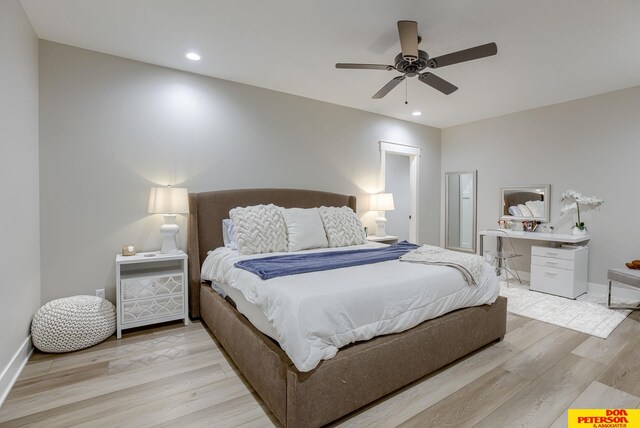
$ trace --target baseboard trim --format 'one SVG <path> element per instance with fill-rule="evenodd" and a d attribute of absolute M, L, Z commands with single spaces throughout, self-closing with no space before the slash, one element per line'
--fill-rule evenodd
<path fill-rule="evenodd" d="M 4 402 L 31 355 L 33 352 L 33 346 L 31 340 L 31 336 L 29 335 L 14 355 L 12 359 L 2 372 L 0 376 L 0 408 Z"/>

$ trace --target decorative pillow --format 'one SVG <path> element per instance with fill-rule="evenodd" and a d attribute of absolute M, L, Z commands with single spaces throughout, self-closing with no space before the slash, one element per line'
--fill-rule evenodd
<path fill-rule="evenodd" d="M 518 207 L 522 214 L 522 217 L 533 217 L 532 213 L 531 212 L 527 206 L 523 204 L 518 204 Z"/>
<path fill-rule="evenodd" d="M 340 208 L 332 207 L 325 207 L 323 206 L 318 209 L 322 220 L 328 241 L 330 247 L 339 247 L 364 244 L 367 243 L 366 236 L 362 224 L 357 216 L 351 208 L 345 206 Z"/>
<path fill-rule="evenodd" d="M 539 218 L 544 217 L 544 202 L 539 200 L 535 201 L 528 201 L 524 203 L 531 212 L 533 217 L 535 217 Z"/>
<path fill-rule="evenodd" d="M 288 247 L 286 226 L 279 207 L 269 203 L 269 205 L 262 205 L 233 208 L 229 213 L 235 227 L 237 244 L 239 252 L 246 255 L 252 254 L 276 252 L 286 252 Z"/>
<path fill-rule="evenodd" d="M 517 206 L 511 206 L 508 211 L 510 215 L 517 217 L 522 217 L 522 214 L 520 210 Z"/>
<path fill-rule="evenodd" d="M 299 251 L 308 249 L 329 247 L 323 223 L 317 208 L 304 209 L 300 208 L 291 208 L 289 209 L 282 209 L 282 214 L 287 228 L 288 238 L 288 251 Z"/>
<path fill-rule="evenodd" d="M 232 250 L 238 250 L 236 235 L 235 227 L 233 221 L 230 219 L 222 219 L 222 226 L 223 240 L 224 246 Z"/>

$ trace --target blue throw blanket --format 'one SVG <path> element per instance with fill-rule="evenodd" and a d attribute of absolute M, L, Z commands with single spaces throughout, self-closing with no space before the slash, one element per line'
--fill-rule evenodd
<path fill-rule="evenodd" d="M 330 252 L 282 255 L 240 261 L 235 263 L 236 267 L 253 273 L 264 280 L 283 276 L 320 271 L 370 264 L 399 259 L 403 255 L 417 248 L 417 245 L 404 241 L 387 247 Z"/>

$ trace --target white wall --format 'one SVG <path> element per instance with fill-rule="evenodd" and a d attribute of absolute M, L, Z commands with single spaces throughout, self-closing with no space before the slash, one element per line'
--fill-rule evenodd
<path fill-rule="evenodd" d="M 359 212 L 370 227 L 376 213 L 367 213 L 368 198 L 362 196 L 378 190 L 379 139 L 422 147 L 420 171 L 421 206 L 420 239 L 426 243 L 438 243 L 440 212 L 437 202 L 440 194 L 440 130 L 369 113 L 263 89 L 146 64 L 49 42 L 40 41 L 40 120 L 43 301 L 80 293 L 94 294 L 96 288 L 107 288 L 107 298 L 114 299 L 114 256 L 125 243 L 133 243 L 140 249 L 152 250 L 160 247 L 160 217 L 146 214 L 149 187 L 158 184 L 173 183 L 175 167 L 178 184 L 194 191 L 259 187 L 285 187 L 325 190 L 359 196 Z"/>
<path fill-rule="evenodd" d="M 499 215 L 499 186 L 506 185 L 551 184 L 551 225 L 555 225 L 558 231 L 568 233 L 574 219 L 570 216 L 559 216 L 561 193 L 570 188 L 603 198 L 606 202 L 600 211 L 590 212 L 583 217 L 592 236 L 590 251 L 589 282 L 606 284 L 607 268 L 622 267 L 625 261 L 640 258 L 640 224 L 638 218 L 640 199 L 636 188 L 639 182 L 640 150 L 640 87 L 629 89 L 444 129 L 442 133 L 442 172 L 478 169 L 478 230 L 497 226 Z M 518 246 L 525 256 L 518 267 L 529 272 L 529 259 L 528 246 Z"/>
<path fill-rule="evenodd" d="M 2 186 L 2 197 L 0 207 L 0 221 L 2 237 L 0 248 L 0 343 L 0 403 L 29 346 L 28 339 L 31 319 L 40 304 L 40 257 L 38 179 L 38 40 L 18 0 L 1 0 L 0 5 L 0 182 Z"/>

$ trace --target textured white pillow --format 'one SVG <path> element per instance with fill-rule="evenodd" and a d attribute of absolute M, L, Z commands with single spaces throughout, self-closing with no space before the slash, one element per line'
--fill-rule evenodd
<path fill-rule="evenodd" d="M 339 207 L 341 208 L 323 206 L 318 209 L 322 220 L 328 241 L 330 247 L 339 247 L 364 244 L 367 242 L 365 233 L 362 224 L 357 216 L 350 207 Z"/>
<path fill-rule="evenodd" d="M 299 251 L 307 249 L 320 248 L 324 248 L 328 247 L 328 242 L 322 220 L 317 208 L 304 209 L 300 208 L 292 208 L 288 209 L 281 209 L 287 229 L 288 235 L 288 251 Z"/>
<path fill-rule="evenodd" d="M 542 201 L 536 200 L 538 201 L 527 201 L 525 204 L 529 209 L 531 212 L 533 217 L 541 218 L 544 217 L 544 202 Z"/>
<path fill-rule="evenodd" d="M 533 217 L 532 213 L 531 212 L 527 206 L 523 204 L 518 204 L 518 208 L 519 208 L 522 214 L 522 217 Z"/>
<path fill-rule="evenodd" d="M 230 217 L 235 226 L 236 232 L 236 238 L 238 249 L 241 254 L 253 254 L 275 252 L 286 252 L 288 247 L 286 226 L 280 210 L 277 206 L 270 204 L 245 207 L 240 207 L 229 210 Z"/>

